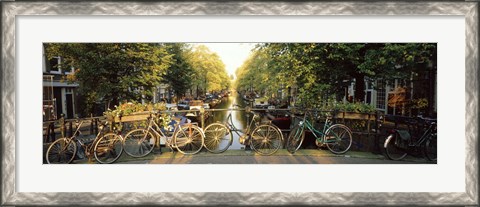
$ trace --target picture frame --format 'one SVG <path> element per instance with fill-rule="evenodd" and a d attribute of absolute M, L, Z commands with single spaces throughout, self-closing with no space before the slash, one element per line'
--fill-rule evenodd
<path fill-rule="evenodd" d="M 2 2 L 2 77 L 1 81 L 2 101 L 2 122 L 1 126 L 2 144 L 2 190 L 1 205 L 122 205 L 126 204 L 187 205 L 292 205 L 379 205 L 478 205 L 478 55 L 478 2 L 294 2 L 243 2 L 239 1 L 225 2 L 166 2 L 81 2 L 77 3 L 67 2 Z M 369 15 L 381 17 L 383 15 L 460 15 L 465 17 L 466 55 L 465 103 L 466 107 L 465 120 L 466 125 L 465 136 L 466 148 L 465 161 L 465 192 L 388 193 L 384 192 L 356 192 L 346 193 L 330 192 L 326 193 L 306 192 L 285 193 L 279 192 L 176 192 L 152 193 L 148 192 L 122 193 L 96 192 L 71 193 L 49 192 L 21 193 L 16 191 L 16 129 L 16 95 L 15 71 L 16 66 L 15 33 L 16 18 L 23 15 L 212 15 L 216 16 L 221 15 Z"/>

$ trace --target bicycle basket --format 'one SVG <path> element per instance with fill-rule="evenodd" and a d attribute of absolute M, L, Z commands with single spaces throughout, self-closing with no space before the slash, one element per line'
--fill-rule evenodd
<path fill-rule="evenodd" d="M 405 130 L 397 130 L 396 134 L 394 135 L 396 136 L 395 143 L 396 146 L 403 149 L 407 149 L 409 144 L 410 136 L 409 132 Z"/>
<path fill-rule="evenodd" d="M 84 159 L 86 157 L 85 152 L 80 141 L 78 139 L 77 142 L 77 149 L 76 158 L 79 159 Z"/>

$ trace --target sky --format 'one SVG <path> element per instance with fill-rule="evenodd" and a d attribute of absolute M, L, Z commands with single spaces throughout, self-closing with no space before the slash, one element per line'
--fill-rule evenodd
<path fill-rule="evenodd" d="M 210 51 L 214 52 L 218 54 L 225 65 L 227 71 L 229 75 L 232 74 L 234 75 L 237 68 L 240 67 L 250 54 L 256 43 L 197 43 L 193 46 L 200 45 L 204 45 L 208 47 Z"/>

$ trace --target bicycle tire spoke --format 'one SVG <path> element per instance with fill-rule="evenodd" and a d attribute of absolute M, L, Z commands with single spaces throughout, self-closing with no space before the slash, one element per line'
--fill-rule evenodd
<path fill-rule="evenodd" d="M 194 131 L 196 132 L 193 132 L 191 137 L 196 137 L 201 136 L 200 132 L 198 131 Z"/>
<path fill-rule="evenodd" d="M 197 149 L 200 145 L 199 144 L 195 142 L 191 142 L 191 145 L 195 147 L 194 149 Z M 193 148 L 193 147 L 192 146 L 192 148 Z"/>
<path fill-rule="evenodd" d="M 188 135 L 184 132 L 186 131 L 182 129 L 179 131 L 183 134 L 180 134 L 184 136 L 182 137 L 188 137 Z M 177 136 L 178 138 L 178 135 Z"/>

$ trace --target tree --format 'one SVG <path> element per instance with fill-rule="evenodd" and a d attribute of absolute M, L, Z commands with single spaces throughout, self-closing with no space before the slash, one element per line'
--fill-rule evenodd
<path fill-rule="evenodd" d="M 270 93 L 281 87 L 298 87 L 297 95 L 303 105 L 310 106 L 332 99 L 339 101 L 343 98 L 345 89 L 354 81 L 356 101 L 363 102 L 365 95 L 365 80 L 390 79 L 404 79 L 428 71 L 430 80 L 435 79 L 434 74 L 436 70 L 436 44 L 424 43 L 395 44 L 383 43 L 266 43 L 258 45 L 253 53 L 236 72 L 237 78 L 236 88 L 240 90 L 246 90 L 249 86 Z M 433 101 L 433 91 L 429 91 L 429 95 Z M 433 84 L 431 80 L 429 88 L 433 90 Z"/>
<path fill-rule="evenodd" d="M 429 116 L 433 116 L 435 112 L 433 105 L 435 101 L 434 99 L 436 79 L 437 61 L 437 44 L 433 43 L 409 43 L 405 44 L 399 43 L 385 43 L 381 49 L 377 50 L 370 50 L 365 53 L 365 62 L 360 66 L 361 70 L 365 70 L 369 71 L 369 76 L 375 77 L 381 79 L 393 81 L 393 79 L 405 80 L 407 87 L 414 83 L 416 84 L 414 93 L 410 95 L 408 102 L 408 107 L 416 111 L 415 113 L 422 112 Z"/>
<path fill-rule="evenodd" d="M 167 50 L 172 56 L 172 62 L 162 77 L 162 82 L 168 84 L 173 90 L 177 98 L 184 96 L 187 91 L 191 88 L 194 75 L 195 72 L 190 63 L 188 59 L 191 50 L 188 44 L 182 43 L 174 43 L 169 45 L 168 43 Z"/>
<path fill-rule="evenodd" d="M 111 108 L 115 105 L 118 105 L 120 100 L 132 100 L 151 99 L 154 87 L 160 83 L 161 76 L 169 66 L 171 61 L 171 55 L 168 54 L 163 44 L 145 43 L 48 43 L 44 45 L 47 57 L 62 56 L 62 62 L 61 67 L 75 67 L 74 75 L 70 75 L 68 81 L 79 83 L 80 86 L 78 91 L 84 102 L 84 114 L 92 114 L 95 103 L 102 102 L 105 104 L 105 108 Z"/>
<path fill-rule="evenodd" d="M 247 91 L 253 93 L 259 93 L 259 95 L 271 94 L 278 90 L 279 86 L 275 80 L 276 74 L 272 74 L 268 64 L 270 60 L 270 58 L 267 53 L 263 50 L 259 49 L 255 49 L 243 64 L 237 69 L 236 74 L 237 78 L 236 83 L 237 90 L 243 91 Z"/>
<path fill-rule="evenodd" d="M 209 50 L 209 48 L 204 45 L 200 45 L 195 47 L 191 55 L 189 60 L 191 65 L 194 69 L 195 73 L 194 79 L 192 81 L 197 90 L 197 96 L 201 91 L 204 93 L 211 91 L 219 91 L 230 87 L 230 82 L 228 74 L 226 71 L 225 66 L 217 54 Z"/>
<path fill-rule="evenodd" d="M 303 43 L 270 43 L 257 46 L 257 50 L 265 55 L 261 58 L 266 60 L 264 64 L 263 74 L 268 74 L 262 81 L 265 85 L 270 86 L 269 93 L 276 93 L 277 90 L 283 88 L 298 88 L 297 100 L 303 105 L 308 106 L 312 106 L 327 98 L 324 94 L 329 94 L 328 91 L 334 89 L 330 83 L 333 76 L 334 75 L 328 72 L 324 62 L 323 55 L 318 53 L 323 51 L 320 45 L 312 43 L 307 44 Z"/>

